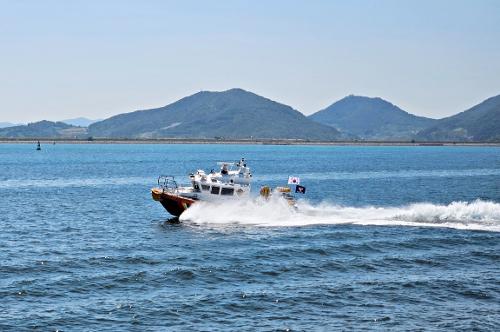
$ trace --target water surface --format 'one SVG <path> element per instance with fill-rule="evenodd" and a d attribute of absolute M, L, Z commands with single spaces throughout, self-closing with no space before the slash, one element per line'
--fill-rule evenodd
<path fill-rule="evenodd" d="M 374 147 L 195 145 L 44 145 L 38 153 L 32 145 L 2 144 L 0 153 L 0 330 L 104 330 L 293 330 L 365 329 L 370 330 L 498 330 L 500 321 L 500 149 L 493 147 Z M 261 184 L 283 185 L 289 175 L 300 176 L 307 191 L 297 213 L 278 202 L 263 204 L 253 201 L 215 207 L 200 205 L 182 216 L 180 224 L 168 223 L 169 216 L 158 203 L 152 201 L 149 191 L 159 174 L 171 174 L 181 179 L 197 168 L 209 170 L 220 160 L 237 161 L 241 156 L 247 159 L 254 172 L 256 192 Z"/>

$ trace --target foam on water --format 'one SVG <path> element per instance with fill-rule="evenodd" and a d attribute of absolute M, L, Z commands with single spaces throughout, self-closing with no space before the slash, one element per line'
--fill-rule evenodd
<path fill-rule="evenodd" d="M 453 202 L 448 205 L 440 205 L 429 203 L 417 203 L 399 207 L 383 207 L 367 206 L 363 207 L 343 206 L 328 202 L 324 202 L 314 205 L 306 201 L 299 201 L 297 210 L 292 208 L 282 199 L 275 199 L 268 201 L 256 200 L 241 200 L 215 204 L 211 203 L 199 202 L 183 213 L 180 218 L 181 221 L 190 221 L 199 224 L 237 224 L 267 226 L 302 226 L 318 224 L 343 224 L 407 226 L 446 227 L 459 229 L 482 230 L 500 232 L 500 203 L 478 200 L 471 202 Z"/>
<path fill-rule="evenodd" d="M 32 145 L 0 144 L 0 331 L 116 330 L 305 330 L 437 330 L 499 330 L 500 194 L 500 147 L 329 147 L 258 145 L 82 144 L 46 146 L 38 154 Z M 150 192 L 159 174 L 173 174 L 182 184 L 192 169 L 212 167 L 217 160 L 236 160 L 244 155 L 255 168 L 255 196 L 261 184 L 281 185 L 288 175 L 298 175 L 309 191 L 295 213 L 282 201 L 235 202 L 218 206 L 194 205 L 181 219 L 193 219 L 179 225 L 165 222 L 169 216 L 160 204 L 152 200 Z M 434 227 L 408 227 L 399 225 L 438 226 Z M 388 225 L 392 226 L 366 226 L 349 224 Z M 485 229 L 491 231 L 470 231 L 466 229 Z M 445 226 L 465 229 L 439 228 Z"/>

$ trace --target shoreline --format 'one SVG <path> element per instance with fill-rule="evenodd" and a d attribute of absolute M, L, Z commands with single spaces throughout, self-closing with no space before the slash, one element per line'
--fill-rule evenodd
<path fill-rule="evenodd" d="M 1 138 L 0 144 L 36 144 L 37 140 L 42 144 L 74 144 L 205 144 L 250 145 L 299 145 L 322 146 L 487 146 L 500 147 L 500 142 L 423 142 L 401 141 L 314 141 L 295 139 L 234 139 L 229 140 L 207 139 L 185 139 L 181 138 L 177 139 L 103 139 L 90 139 L 42 138 L 27 138 L 11 139 Z"/>

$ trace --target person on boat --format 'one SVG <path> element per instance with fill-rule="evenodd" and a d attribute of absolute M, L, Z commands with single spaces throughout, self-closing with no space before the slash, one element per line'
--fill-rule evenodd
<path fill-rule="evenodd" d="M 241 159 L 237 164 L 238 167 L 246 167 L 245 158 L 241 158 Z"/>
<path fill-rule="evenodd" d="M 270 187 L 268 186 L 262 186 L 260 190 L 260 194 L 263 198 L 268 199 L 270 195 Z"/>
<path fill-rule="evenodd" d="M 226 164 L 223 164 L 222 168 L 221 169 L 221 174 L 223 175 L 227 175 L 228 173 L 228 168 Z"/>

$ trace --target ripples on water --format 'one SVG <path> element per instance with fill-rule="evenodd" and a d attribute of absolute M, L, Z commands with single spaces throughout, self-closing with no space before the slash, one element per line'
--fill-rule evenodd
<path fill-rule="evenodd" d="M 500 256 L 499 177 L 500 155 L 498 149 L 402 148 L 323 148 L 298 147 L 150 146 L 56 146 L 42 150 L 43 155 L 34 155 L 27 146 L 0 145 L 0 198 L 0 299 L 0 330 L 156 330 L 165 328 L 175 330 L 330 330 L 334 329 L 425 330 L 498 330 L 500 322 Z M 154 183 L 156 174 L 201 167 L 211 168 L 211 159 L 238 159 L 242 153 L 250 160 L 259 160 L 261 181 L 279 181 L 279 174 L 296 175 L 312 161 L 326 168 L 338 168 L 323 175 L 322 182 L 307 175 L 308 201 L 302 202 L 300 213 L 290 212 L 277 203 L 266 207 L 255 202 L 215 209 L 201 206 L 181 217 L 182 223 L 171 223 L 162 208 L 150 199 L 148 190 Z M 368 168 L 356 178 L 356 168 Z M 415 176 L 386 176 L 414 172 Z M 316 168 L 304 174 L 321 174 Z M 423 152 L 426 159 L 416 164 Z"/>

